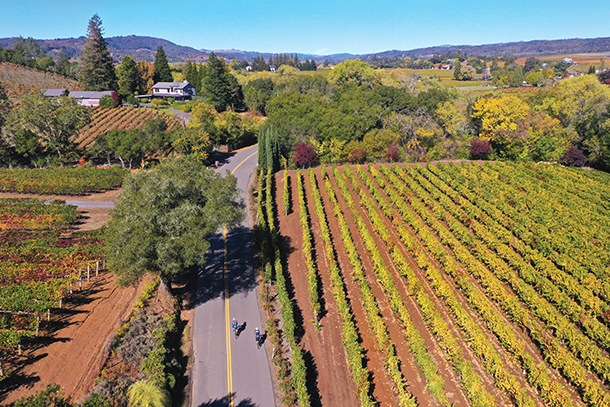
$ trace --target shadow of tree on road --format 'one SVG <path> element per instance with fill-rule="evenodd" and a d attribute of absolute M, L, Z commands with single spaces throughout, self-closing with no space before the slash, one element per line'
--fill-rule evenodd
<path fill-rule="evenodd" d="M 256 285 L 256 273 L 254 266 L 255 240 L 251 228 L 239 227 L 227 232 L 227 260 L 229 296 L 254 290 Z M 207 265 L 198 271 L 198 286 L 195 306 L 202 304 L 224 295 L 225 284 L 224 279 L 224 238 L 222 233 L 216 233 L 209 238 L 210 246 L 207 256 Z"/>
<path fill-rule="evenodd" d="M 227 396 L 207 402 L 201 404 L 197 407 L 229 407 L 229 396 Z M 255 403 L 249 398 L 239 402 L 238 404 L 233 404 L 237 407 L 259 407 L 259 405 Z M 232 397 L 235 398 L 235 392 Z"/>
<path fill-rule="evenodd" d="M 220 166 L 224 165 L 228 163 L 231 157 L 235 156 L 237 154 L 236 152 L 226 153 L 219 152 L 215 152 L 212 157 L 212 161 L 214 161 L 214 162 L 218 161 L 219 165 Z"/>

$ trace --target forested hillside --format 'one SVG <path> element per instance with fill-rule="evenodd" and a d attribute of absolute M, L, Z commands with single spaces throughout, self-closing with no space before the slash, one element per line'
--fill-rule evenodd
<path fill-rule="evenodd" d="M 381 51 L 377 53 L 357 55 L 349 54 L 318 55 L 298 54 L 304 58 L 314 58 L 336 63 L 355 58 L 370 59 L 374 57 L 385 58 L 403 58 L 407 56 L 414 58 L 429 57 L 436 54 L 454 53 L 459 50 L 464 54 L 471 55 L 539 55 L 610 52 L 610 36 L 601 38 L 580 38 L 557 40 L 539 40 L 493 44 L 473 45 L 454 45 L 438 46 L 406 50 L 395 50 Z M 158 45 L 162 45 L 170 62 L 181 62 L 187 60 L 205 60 L 211 51 L 195 49 L 191 47 L 179 45 L 164 39 L 144 36 L 130 35 L 130 36 L 107 37 L 109 48 L 116 62 L 126 55 L 131 55 L 137 60 L 153 61 L 155 52 Z M 81 55 L 85 37 L 74 38 L 45 40 L 39 40 L 44 50 L 55 58 L 62 50 L 71 58 L 77 58 Z M 271 54 L 259 51 L 225 50 L 215 50 L 215 54 L 231 59 L 250 61 L 260 55 L 267 59 Z M 0 48 L 12 48 L 16 38 L 0 38 Z"/>

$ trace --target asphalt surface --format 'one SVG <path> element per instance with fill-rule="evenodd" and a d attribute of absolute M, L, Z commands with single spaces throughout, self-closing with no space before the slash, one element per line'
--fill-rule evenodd
<path fill-rule="evenodd" d="M 111 209 L 115 206 L 114 202 L 106 201 L 94 201 L 72 200 L 66 200 L 66 204 L 70 205 L 74 205 L 79 208 L 88 209 Z"/>
<path fill-rule="evenodd" d="M 225 241 L 222 231 L 211 237 L 211 246 L 208 256 L 208 266 L 199 272 L 197 302 L 195 309 L 193 339 L 194 359 L 191 407 L 215 407 L 228 406 L 251 407 L 257 406 L 264 407 L 275 406 L 270 367 L 265 346 L 257 348 L 253 331 L 257 327 L 264 333 L 257 297 L 255 271 L 252 264 L 252 256 L 254 252 L 252 233 L 252 220 L 249 215 L 239 228 L 228 231 L 226 242 L 226 266 L 227 272 L 225 280 Z M 245 150 L 220 157 L 217 171 L 224 175 L 233 172 L 236 177 L 246 205 L 249 181 L 253 178 L 257 160 L 257 145 Z M 236 338 L 230 327 L 232 318 L 237 318 L 240 334 Z"/>

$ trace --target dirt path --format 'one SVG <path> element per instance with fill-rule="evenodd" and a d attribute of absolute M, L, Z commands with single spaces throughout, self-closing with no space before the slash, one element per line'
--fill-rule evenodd
<path fill-rule="evenodd" d="M 142 286 L 121 289 L 116 286 L 116 278 L 113 273 L 104 272 L 98 278 L 93 278 L 88 287 L 84 284 L 82 293 L 77 291 L 74 297 L 68 301 L 64 309 L 52 311 L 52 331 L 47 338 L 42 339 L 26 349 L 22 356 L 16 356 L 9 364 L 9 371 L 13 372 L 12 377 L 2 383 L 3 388 L 0 392 L 0 403 L 7 404 L 43 389 L 49 383 L 58 383 L 66 394 L 72 395 L 74 400 L 80 399 L 90 390 L 108 353 L 112 335 L 128 317 L 134 305 Z"/>

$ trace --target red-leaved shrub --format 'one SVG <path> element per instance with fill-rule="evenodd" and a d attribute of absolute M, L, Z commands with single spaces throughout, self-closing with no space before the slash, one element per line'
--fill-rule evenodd
<path fill-rule="evenodd" d="M 304 142 L 302 142 L 296 146 L 294 151 L 293 160 L 294 164 L 298 167 L 303 167 L 312 165 L 317 159 L 317 154 L 312 146 Z"/>
<path fill-rule="evenodd" d="M 470 151 L 470 159 L 480 159 L 484 160 L 488 158 L 492 151 L 490 143 L 486 140 L 482 140 L 478 138 L 474 138 L 471 142 L 470 148 L 469 153 Z"/>

